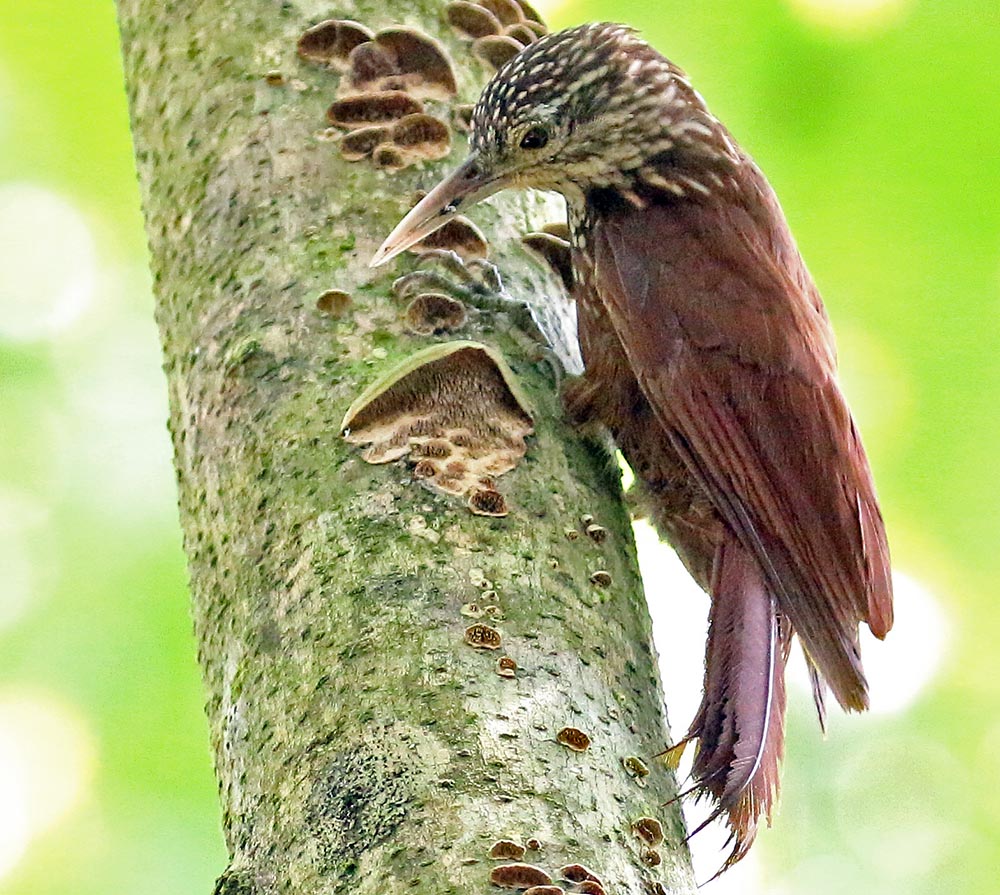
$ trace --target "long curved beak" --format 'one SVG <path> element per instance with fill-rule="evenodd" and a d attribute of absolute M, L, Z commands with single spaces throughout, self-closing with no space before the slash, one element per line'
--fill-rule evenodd
<path fill-rule="evenodd" d="M 377 251 L 370 262 L 370 267 L 376 267 L 390 260 L 442 226 L 462 209 L 470 207 L 482 199 L 502 189 L 507 185 L 504 176 L 496 177 L 486 173 L 481 169 L 477 155 L 473 153 L 461 165 L 438 184 L 401 220 Z"/>

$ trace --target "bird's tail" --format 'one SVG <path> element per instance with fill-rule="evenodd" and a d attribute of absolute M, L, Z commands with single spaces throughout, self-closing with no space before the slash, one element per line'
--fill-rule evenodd
<path fill-rule="evenodd" d="M 783 755 L 785 700 L 784 673 L 791 641 L 791 628 L 778 612 L 755 559 L 734 539 L 718 548 L 713 569 L 712 597 L 703 700 L 686 737 L 667 753 L 676 763 L 687 742 L 697 739 L 697 752 L 692 768 L 693 792 L 710 797 L 717 804 L 713 813 L 691 835 L 718 817 L 725 815 L 731 831 L 732 849 L 720 873 L 743 858 L 752 844 L 762 815 L 769 822 L 778 795 L 780 763 Z"/>

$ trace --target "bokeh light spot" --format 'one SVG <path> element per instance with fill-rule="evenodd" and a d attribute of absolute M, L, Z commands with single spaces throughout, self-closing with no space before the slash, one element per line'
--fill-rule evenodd
<path fill-rule="evenodd" d="M 0 878 L 14 868 L 27 849 L 32 839 L 53 827 L 77 805 L 86 791 L 93 775 L 94 745 L 84 722 L 71 707 L 48 697 L 15 691 L 0 695 Z"/>
<path fill-rule="evenodd" d="M 909 5 L 909 0 L 789 0 L 792 9 L 801 18 L 811 24 L 835 31 L 856 34 L 864 34 L 878 31 L 900 20 L 906 12 Z"/>
<path fill-rule="evenodd" d="M 0 338 L 22 341 L 44 338 L 75 321 L 92 299 L 96 282 L 97 264 L 94 242 L 88 225 L 76 208 L 54 192 L 28 183 L 0 184 Z"/>

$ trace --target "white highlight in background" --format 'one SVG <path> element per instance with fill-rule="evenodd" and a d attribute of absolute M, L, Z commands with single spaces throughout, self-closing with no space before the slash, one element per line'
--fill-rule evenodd
<path fill-rule="evenodd" d="M 54 826 L 79 803 L 92 778 L 94 762 L 94 746 L 83 721 L 71 708 L 50 698 L 9 691 L 0 697 L 0 879 L 10 872 L 24 855 L 32 840 Z"/>
<path fill-rule="evenodd" d="M 90 230 L 83 216 L 74 206 L 52 191 L 29 183 L 16 182 L 0 185 L 0 338 L 23 341 L 45 338 L 72 324 L 89 304 L 94 294 L 97 270 L 96 252 Z"/>

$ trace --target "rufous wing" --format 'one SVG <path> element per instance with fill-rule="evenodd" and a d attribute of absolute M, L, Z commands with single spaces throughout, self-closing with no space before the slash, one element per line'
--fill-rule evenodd
<path fill-rule="evenodd" d="M 592 228 L 593 286 L 625 350 L 637 380 L 674 445 L 736 536 L 758 563 L 781 611 L 799 636 L 807 654 L 844 708 L 860 710 L 867 706 L 867 688 L 860 660 L 857 627 L 862 620 L 881 638 L 892 624 L 891 585 L 887 544 L 868 463 L 855 426 L 836 381 L 833 339 L 825 313 L 769 188 L 763 183 L 747 201 L 710 199 L 607 212 Z"/>

